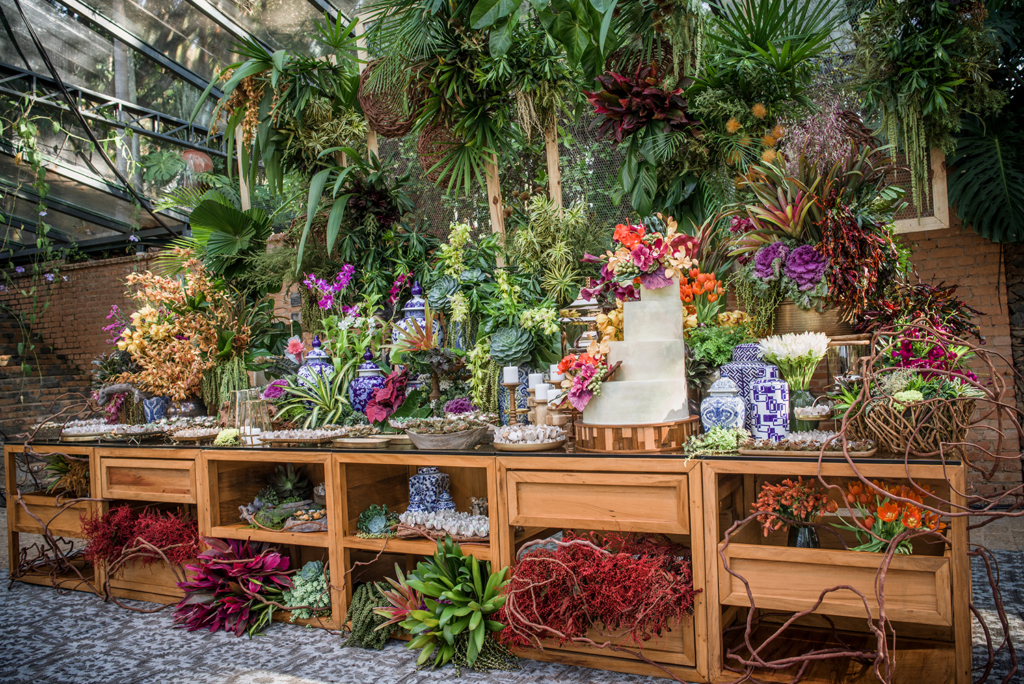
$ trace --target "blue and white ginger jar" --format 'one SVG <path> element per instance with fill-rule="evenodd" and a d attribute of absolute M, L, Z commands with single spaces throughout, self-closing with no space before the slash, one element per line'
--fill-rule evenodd
<path fill-rule="evenodd" d="M 297 372 L 298 383 L 311 388 L 317 384 L 316 376 L 327 382 L 336 373 L 334 365 L 329 355 L 321 349 L 321 343 L 318 336 L 314 336 L 311 350 L 306 356 L 306 360 Z"/>
<path fill-rule="evenodd" d="M 777 442 L 789 436 L 789 416 L 790 408 L 788 384 L 784 380 L 770 379 L 754 383 L 752 390 L 752 400 L 755 414 L 752 434 L 755 439 L 768 439 Z"/>
<path fill-rule="evenodd" d="M 392 332 L 392 342 L 397 343 L 401 337 L 401 331 L 408 331 L 413 329 L 412 321 L 416 321 L 421 329 L 426 329 L 426 301 L 423 296 L 423 291 L 418 281 L 415 281 L 411 289 L 412 297 L 408 300 L 403 308 L 403 318 L 395 323 Z M 443 346 L 444 334 L 441 324 L 434 322 L 433 329 L 435 346 Z"/>
<path fill-rule="evenodd" d="M 722 377 L 711 385 L 709 392 L 709 396 L 702 401 L 700 411 L 702 424 L 705 431 L 715 427 L 726 429 L 744 427 L 746 415 L 746 404 L 739 395 L 739 389 L 735 382 L 727 377 Z"/>
<path fill-rule="evenodd" d="M 448 475 L 439 471 L 437 467 L 419 467 L 417 474 L 409 477 L 409 488 L 410 502 L 407 511 L 417 513 L 426 513 L 447 510 L 455 511 L 455 505 L 450 495 L 450 480 Z"/>
<path fill-rule="evenodd" d="M 379 366 L 373 362 L 373 354 L 368 348 L 364 355 L 364 363 L 357 368 L 357 377 L 350 382 L 348 392 L 351 406 L 355 412 L 361 413 L 365 412 L 366 406 L 373 397 L 376 390 L 381 389 L 385 386 L 385 376 Z"/>
<path fill-rule="evenodd" d="M 746 412 L 744 427 L 749 431 L 753 431 L 754 414 L 751 393 L 752 385 L 759 381 L 779 378 L 778 367 L 763 363 L 760 347 L 756 344 L 740 344 L 734 348 L 732 357 L 733 361 L 720 367 L 721 377 L 730 379 L 737 385 L 739 397 L 744 401 Z"/>

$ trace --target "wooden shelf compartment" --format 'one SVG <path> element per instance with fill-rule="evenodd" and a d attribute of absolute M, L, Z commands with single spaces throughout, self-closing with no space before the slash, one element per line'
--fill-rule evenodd
<path fill-rule="evenodd" d="M 792 548 L 786 546 L 786 533 L 780 531 L 765 538 L 756 520 L 747 523 L 731 535 L 729 544 L 719 543 L 718 549 L 728 562 L 729 570 L 745 579 L 757 608 L 795 612 L 811 609 L 826 590 L 839 586 L 851 586 L 865 596 L 873 619 L 879 615 L 876 587 L 877 575 L 885 554 L 845 550 L 840 540 L 852 548 L 858 543 L 851 533 L 843 531 L 837 536 L 823 530 L 819 531 L 822 549 Z M 944 543 L 930 543 L 923 539 L 916 539 L 913 554 L 894 556 L 887 570 L 884 586 L 886 614 L 890 620 L 948 627 L 952 625 L 950 557 Z M 867 618 L 864 602 L 853 590 L 842 589 L 826 594 L 814 613 L 829 615 Z M 719 555 L 719 592 L 721 605 L 750 607 L 750 599 L 743 581 L 726 570 L 725 564 Z"/>
<path fill-rule="evenodd" d="M 910 638 L 897 634 L 894 641 L 890 636 L 889 645 L 894 664 L 893 684 L 956 684 L 954 643 Z M 841 631 L 835 636 L 831 629 L 826 629 L 792 626 L 758 651 L 759 656 L 767 661 L 800 656 L 813 650 L 832 649 L 872 651 L 878 649 L 877 638 L 872 634 Z M 812 662 L 800 679 L 801 684 L 877 684 L 873 661 L 846 658 L 826 658 Z M 797 674 L 799 665 L 782 670 L 758 669 L 753 670 L 756 681 L 769 682 L 791 682 Z M 766 641 L 779 627 L 774 624 L 762 624 L 755 627 L 750 641 L 756 648 Z M 748 652 L 743 643 L 743 625 L 727 634 L 726 651 L 735 646 L 739 655 L 746 657 Z M 740 674 L 726 670 L 712 680 L 717 684 L 738 681 Z M 732 667 L 737 668 L 739 664 L 732 660 Z"/>
<path fill-rule="evenodd" d="M 694 604 L 694 613 L 672 629 L 642 644 L 642 655 L 659 665 L 652 665 L 628 653 L 579 644 L 544 643 L 544 649 L 527 649 L 518 654 L 527 658 L 626 673 L 666 678 L 669 673 L 685 681 L 704 681 L 706 677 L 706 605 L 703 592 L 704 560 L 703 526 L 699 524 L 702 499 L 699 461 L 639 459 L 614 459 L 568 456 L 529 459 L 499 456 L 498 482 L 507 499 L 502 530 L 510 563 L 515 562 L 516 554 L 524 543 L 570 529 L 580 532 L 629 532 L 663 534 L 691 549 L 694 586 L 698 591 Z M 595 628 L 587 636 L 599 644 L 610 640 Z M 641 650 L 627 637 L 611 640 L 631 650 Z"/>
<path fill-rule="evenodd" d="M 94 502 L 80 502 L 58 505 L 56 496 L 52 494 L 39 493 L 21 494 L 29 512 L 15 500 L 14 496 L 8 494 L 7 505 L 11 530 L 15 532 L 35 534 L 42 534 L 42 525 L 33 516 L 37 516 L 55 537 L 82 538 L 81 514 L 90 514 L 95 508 Z"/>
<path fill-rule="evenodd" d="M 332 537 L 330 531 L 300 533 L 254 529 L 240 517 L 239 507 L 251 503 L 261 489 L 268 485 L 268 477 L 273 475 L 277 466 L 292 463 L 296 468 L 303 467 L 307 478 L 314 487 L 326 481 L 325 454 L 317 454 L 318 460 L 293 460 L 290 452 L 261 452 L 256 452 L 258 459 L 239 459 L 239 452 L 219 452 L 233 456 L 236 460 L 225 458 L 209 458 L 203 460 L 209 489 L 209 501 L 200 501 L 201 521 L 205 516 L 209 522 L 209 536 L 224 538 L 326 548 L 330 547 Z"/>
<path fill-rule="evenodd" d="M 437 547 L 436 542 L 425 539 L 404 539 L 400 538 L 378 539 L 366 539 L 351 535 L 347 535 L 342 538 L 342 543 L 346 548 L 377 551 L 384 549 L 388 552 L 426 556 L 434 555 Z M 464 554 L 476 556 L 480 560 L 492 560 L 490 540 L 477 543 L 459 542 Z"/>
<path fill-rule="evenodd" d="M 83 558 L 79 558 L 72 561 L 80 573 L 81 577 L 75 571 L 68 571 L 53 578 L 45 568 L 32 568 L 24 575 L 18 578 L 17 581 L 32 584 L 57 588 L 65 591 L 71 590 L 92 592 L 95 585 L 96 572 L 94 566 Z"/>

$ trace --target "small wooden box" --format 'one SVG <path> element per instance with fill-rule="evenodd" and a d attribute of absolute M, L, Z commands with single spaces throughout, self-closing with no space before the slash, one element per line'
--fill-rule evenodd
<path fill-rule="evenodd" d="M 100 460 L 102 498 L 177 503 L 196 503 L 196 464 L 194 460 L 117 458 L 103 456 Z"/>

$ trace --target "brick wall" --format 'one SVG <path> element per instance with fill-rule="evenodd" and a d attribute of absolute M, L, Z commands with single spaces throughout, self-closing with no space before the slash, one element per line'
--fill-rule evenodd
<path fill-rule="evenodd" d="M 67 282 L 60 280 L 49 286 L 49 293 L 40 297 L 50 302 L 47 308 L 32 327 L 34 333 L 40 336 L 44 345 L 52 347 L 86 374 L 91 369 L 91 361 L 100 354 L 111 350 L 106 341 L 109 337 L 101 330 L 108 322 L 106 318 L 113 304 L 130 311 L 134 308 L 126 294 L 125 277 L 132 272 L 143 272 L 149 269 L 155 254 L 141 254 L 106 260 L 92 261 L 61 266 L 61 274 L 67 277 Z M 4 297 L 23 312 L 32 305 L 16 294 L 9 293 Z"/>
<path fill-rule="evenodd" d="M 1000 245 L 984 239 L 969 228 L 955 224 L 951 229 L 906 234 L 900 237 L 912 248 L 912 260 L 922 280 L 934 284 L 957 284 L 959 296 L 969 305 L 984 313 L 976 319 L 986 340 L 985 349 L 990 353 L 1007 390 L 1002 400 L 1014 406 L 1018 400 L 1014 394 L 1013 353 L 1010 330 L 1010 316 L 1007 299 L 1007 280 Z M 995 473 L 990 481 L 984 481 L 978 473 L 971 471 L 970 478 L 978 493 L 986 495 L 1004 491 L 1020 485 L 1022 477 L 1017 434 L 1008 426 L 1003 427 L 1009 431 Z M 993 449 L 995 434 L 987 430 L 970 437 L 984 448 Z"/>

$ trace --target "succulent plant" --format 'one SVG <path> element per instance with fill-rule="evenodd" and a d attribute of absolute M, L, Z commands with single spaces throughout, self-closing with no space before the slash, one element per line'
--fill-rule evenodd
<path fill-rule="evenodd" d="M 263 503 L 265 507 L 273 507 L 280 504 L 280 498 L 274 488 L 268 485 L 261 490 L 257 495 L 256 498 Z"/>
<path fill-rule="evenodd" d="M 442 276 L 431 286 L 427 296 L 427 301 L 432 310 L 448 314 L 450 310 L 450 304 L 449 297 L 457 292 L 460 288 L 460 282 L 451 276 Z"/>
<path fill-rule="evenodd" d="M 214 446 L 234 446 L 241 443 L 241 434 L 239 430 L 232 428 L 221 430 L 214 441 Z"/>
<path fill-rule="evenodd" d="M 518 366 L 526 364 L 529 360 L 534 347 L 533 336 L 527 331 L 521 328 L 511 327 L 503 327 L 492 333 L 490 345 L 490 355 L 494 361 L 504 366 Z"/>
<path fill-rule="evenodd" d="M 271 486 L 281 499 L 296 497 L 305 498 L 310 492 L 312 487 L 305 474 L 305 470 L 302 466 L 297 469 L 290 463 L 286 465 L 278 465 L 275 470 L 275 474 L 269 480 Z"/>
<path fill-rule="evenodd" d="M 398 522 L 399 518 L 398 514 L 393 511 L 389 511 L 386 505 L 380 505 L 374 504 L 369 507 L 360 514 L 357 525 L 357 529 L 360 534 L 368 536 L 381 537 L 388 535 L 390 528 Z"/>

